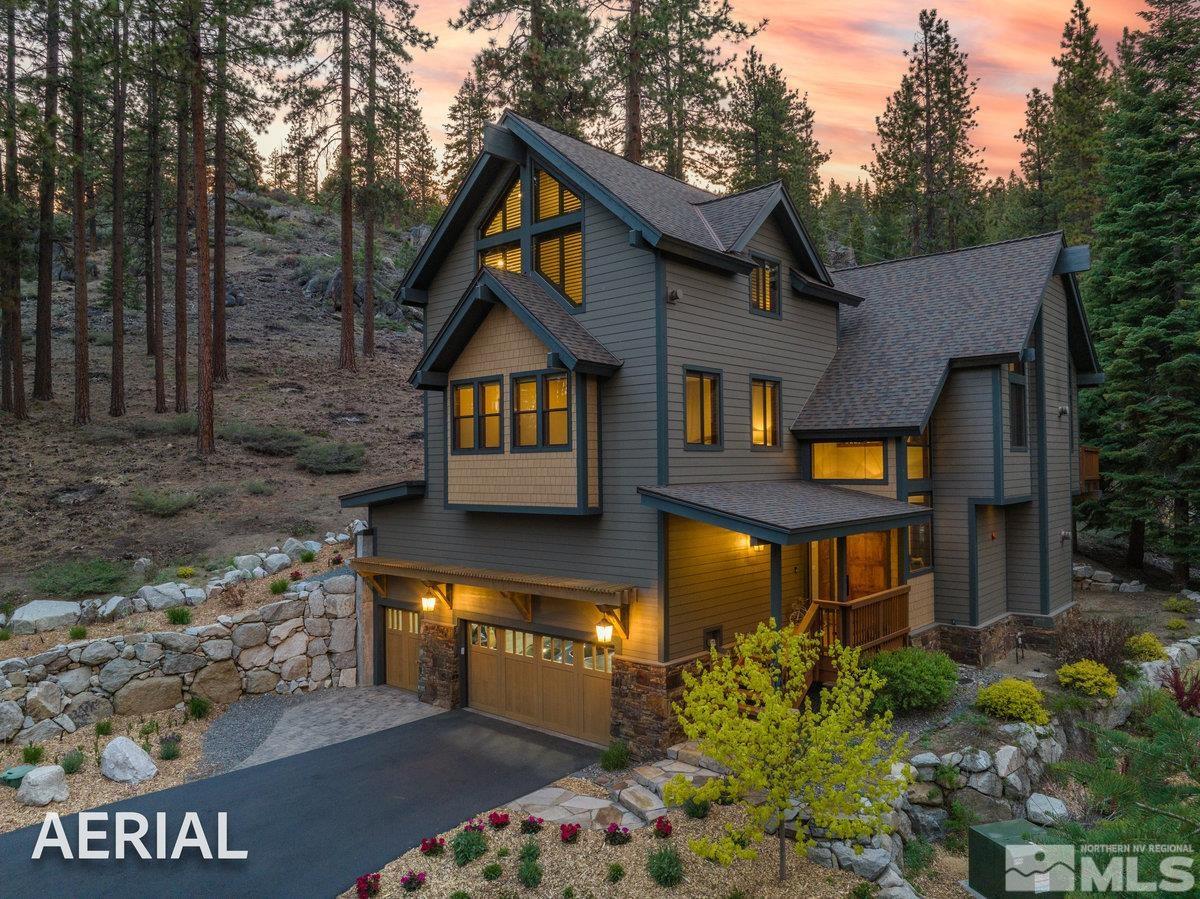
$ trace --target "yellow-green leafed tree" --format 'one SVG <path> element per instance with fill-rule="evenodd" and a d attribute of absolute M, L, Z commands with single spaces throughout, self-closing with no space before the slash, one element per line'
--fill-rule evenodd
<path fill-rule="evenodd" d="M 679 776 L 666 786 L 667 801 L 734 799 L 745 807 L 745 824 L 728 826 L 723 838 L 694 840 L 689 846 L 700 856 L 728 865 L 736 858 L 755 858 L 756 846 L 773 826 L 779 838 L 779 878 L 786 877 L 786 839 L 782 822 L 795 798 L 806 806 L 812 824 L 827 831 L 832 838 L 849 840 L 891 830 L 885 823 L 893 803 L 908 784 L 904 777 L 890 773 L 904 751 L 904 740 L 890 733 L 891 713 L 872 719 L 867 713 L 872 700 L 885 681 L 880 675 L 859 665 L 859 650 L 835 644 L 830 652 L 838 674 L 836 683 L 824 691 L 816 707 L 807 696 L 806 676 L 820 655 L 818 641 L 789 627 L 778 631 L 773 622 L 760 624 L 756 632 L 740 635 L 730 653 L 717 653 L 684 674 L 685 689 L 682 704 L 673 707 L 688 738 L 697 741 L 702 752 L 731 769 L 730 776 L 695 787 Z M 796 852 L 803 852 L 812 840 L 801 831 L 796 838 Z"/>

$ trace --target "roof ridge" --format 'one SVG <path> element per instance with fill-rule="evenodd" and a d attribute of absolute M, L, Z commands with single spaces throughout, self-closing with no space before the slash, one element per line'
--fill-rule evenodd
<path fill-rule="evenodd" d="M 690 203 L 690 205 L 698 207 L 731 199 L 765 189 L 770 188 L 782 183 L 782 179 L 776 179 L 738 191 L 722 195 L 717 195 L 703 201 Z"/>
<path fill-rule="evenodd" d="M 1008 244 L 1035 240 L 1057 235 L 1061 236 L 1065 233 L 1061 229 L 1032 235 L 953 249 L 902 257 L 854 266 L 849 266 L 830 270 L 831 274 L 836 273 L 844 273 L 874 267 L 965 252 L 999 246 Z"/>

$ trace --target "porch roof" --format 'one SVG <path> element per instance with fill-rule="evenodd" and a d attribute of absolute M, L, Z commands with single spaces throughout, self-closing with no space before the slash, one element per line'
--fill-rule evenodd
<path fill-rule="evenodd" d="M 889 529 L 924 522 L 932 513 L 930 508 L 846 488 L 797 480 L 730 483 L 709 483 L 663 486 L 643 486 L 638 488 L 643 503 L 659 510 L 712 524 L 773 543 L 793 544 L 863 532 Z"/>
<path fill-rule="evenodd" d="M 379 557 L 361 557 L 350 562 L 350 566 L 360 575 L 387 575 L 417 579 L 425 582 L 457 584 L 487 588 L 502 592 L 530 594 L 589 602 L 599 604 L 626 605 L 636 600 L 637 588 L 632 585 L 597 581 L 579 578 L 536 574 Z"/>

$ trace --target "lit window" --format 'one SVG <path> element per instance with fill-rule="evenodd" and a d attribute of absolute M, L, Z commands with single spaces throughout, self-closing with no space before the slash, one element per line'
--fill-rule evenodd
<path fill-rule="evenodd" d="M 1011 363 L 1008 368 L 1010 419 L 1009 427 L 1010 447 L 1014 449 L 1024 449 L 1028 446 L 1027 423 L 1027 387 L 1024 363 Z"/>
<path fill-rule="evenodd" d="M 483 230 L 483 237 L 489 237 L 521 227 L 522 221 L 521 209 L 522 205 L 521 181 L 518 177 L 513 182 L 506 193 L 493 212 Z"/>
<path fill-rule="evenodd" d="M 751 414 L 752 442 L 753 446 L 772 447 L 779 446 L 779 382 L 766 379 L 751 379 Z"/>
<path fill-rule="evenodd" d="M 475 448 L 475 390 L 473 384 L 456 385 L 453 391 L 454 445 L 456 450 L 470 450 Z"/>
<path fill-rule="evenodd" d="M 498 649 L 498 644 L 496 630 L 493 626 L 471 623 L 469 626 L 469 641 L 472 646 L 489 649 Z"/>
<path fill-rule="evenodd" d="M 480 398 L 480 444 L 482 448 L 497 449 L 501 446 L 501 386 L 499 381 L 484 382 L 479 385 Z"/>
<path fill-rule="evenodd" d="M 490 248 L 480 253 L 480 262 L 481 266 L 517 273 L 522 272 L 522 261 L 521 248 L 519 242 L 514 242 Z"/>
<path fill-rule="evenodd" d="M 501 387 L 499 379 L 454 385 L 452 395 L 454 449 L 460 451 L 485 450 L 499 450 L 501 446 Z"/>
<path fill-rule="evenodd" d="M 908 544 L 909 566 L 910 572 L 930 568 L 933 564 L 932 541 L 932 523 L 928 522 L 908 526 Z M 911 494 L 908 498 L 908 503 L 932 507 L 932 495 L 928 493 Z"/>
<path fill-rule="evenodd" d="M 884 446 L 882 441 L 815 442 L 812 446 L 812 476 L 814 480 L 884 481 Z"/>
<path fill-rule="evenodd" d="M 526 448 L 547 447 L 567 447 L 570 443 L 570 402 L 568 376 L 564 373 L 551 372 L 542 374 L 518 377 L 513 382 L 513 446 Z"/>
<path fill-rule="evenodd" d="M 545 171 L 538 171 L 536 181 L 536 220 L 541 221 L 579 210 L 581 206 L 579 198 L 571 191 L 563 186 L 555 179 Z"/>
<path fill-rule="evenodd" d="M 780 268 L 778 263 L 756 258 L 755 263 L 756 267 L 752 270 L 750 278 L 750 299 L 752 311 L 767 314 L 776 314 L 779 310 L 779 278 Z"/>
<path fill-rule="evenodd" d="M 912 480 L 928 480 L 931 476 L 931 463 L 929 433 L 927 429 L 920 435 L 915 437 L 911 436 L 907 438 L 907 479 Z"/>
<path fill-rule="evenodd" d="M 582 234 L 579 227 L 537 240 L 536 251 L 536 270 L 576 306 L 583 302 Z"/>
<path fill-rule="evenodd" d="M 536 377 L 518 378 L 514 383 L 514 446 L 535 447 L 538 442 L 538 424 L 537 405 L 538 381 Z"/>
<path fill-rule="evenodd" d="M 718 446 L 721 440 L 720 429 L 720 376 L 714 373 L 700 372 L 687 372 L 685 376 L 685 399 L 686 443 L 693 446 Z"/>
<path fill-rule="evenodd" d="M 583 644 L 583 667 L 588 670 L 611 673 L 612 665 L 613 651 L 611 647 L 604 647 L 591 644 Z"/>

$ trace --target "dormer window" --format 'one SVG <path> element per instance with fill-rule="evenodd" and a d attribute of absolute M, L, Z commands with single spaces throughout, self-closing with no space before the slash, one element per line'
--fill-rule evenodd
<path fill-rule="evenodd" d="M 570 190 L 562 185 L 543 169 L 536 172 L 536 221 L 542 221 L 572 212 L 578 211 L 581 207 L 580 199 Z"/>
<path fill-rule="evenodd" d="M 522 194 L 520 177 L 516 177 L 512 182 L 490 217 L 486 220 L 486 224 L 482 232 L 482 237 L 491 237 L 512 230 L 520 228 L 522 223 Z"/>

